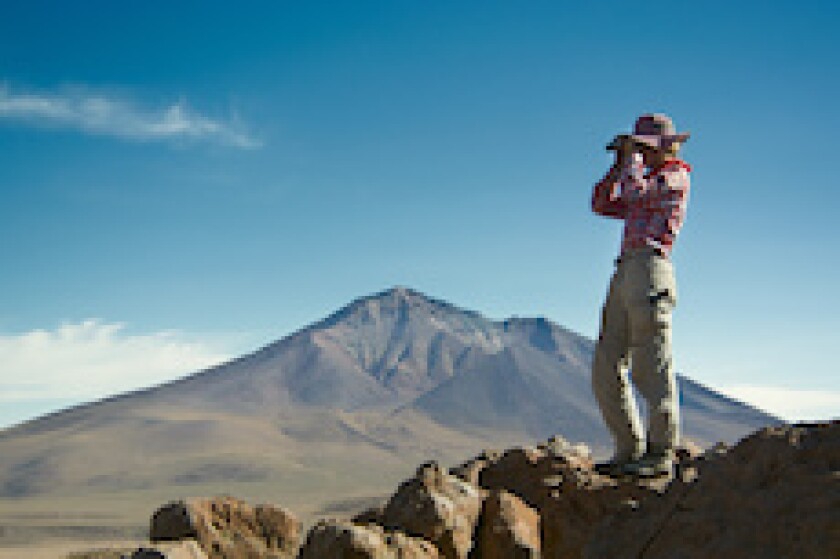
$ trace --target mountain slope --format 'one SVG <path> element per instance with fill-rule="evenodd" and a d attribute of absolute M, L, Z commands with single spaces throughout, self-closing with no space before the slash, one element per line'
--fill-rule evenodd
<path fill-rule="evenodd" d="M 590 391 L 589 371 L 593 342 L 542 318 L 513 318 L 499 322 L 401 286 L 356 300 L 322 320 L 253 353 L 214 368 L 160 386 L 55 413 L 0 432 L 0 498 L 59 498 L 130 491 L 212 491 L 213 487 L 271 497 L 308 513 L 332 500 L 376 493 L 393 485 L 420 460 L 437 458 L 445 462 L 490 446 L 519 444 L 559 432 L 570 439 L 587 440 L 603 454 L 611 444 Z M 680 377 L 685 435 L 702 443 L 734 439 L 779 420 Z"/>
<path fill-rule="evenodd" d="M 512 424 L 533 439 L 544 439 L 559 431 L 570 439 L 592 441 L 597 450 L 609 448 L 610 440 L 591 390 L 590 369 L 595 344 L 542 318 L 532 319 L 515 318 L 501 323 L 503 351 L 466 360 L 459 373 L 412 402 L 411 407 L 425 413 L 440 423 L 460 429 L 501 429 Z M 733 442 L 753 429 L 779 420 L 761 411 L 708 389 L 682 375 L 678 374 L 684 434 L 690 439 L 707 444 L 718 440 Z M 644 415 L 644 401 L 637 393 L 637 399 Z"/>

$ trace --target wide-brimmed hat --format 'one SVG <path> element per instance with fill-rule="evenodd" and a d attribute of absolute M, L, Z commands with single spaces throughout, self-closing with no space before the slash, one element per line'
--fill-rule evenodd
<path fill-rule="evenodd" d="M 676 142 L 682 143 L 690 137 L 690 132 L 676 132 L 672 119 L 666 115 L 661 113 L 649 113 L 641 116 L 636 120 L 633 133 L 628 136 L 635 141 L 652 147 L 659 148 L 667 147 Z"/>

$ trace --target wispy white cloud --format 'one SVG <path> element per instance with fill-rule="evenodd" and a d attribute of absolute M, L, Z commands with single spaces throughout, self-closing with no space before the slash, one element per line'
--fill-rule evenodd
<path fill-rule="evenodd" d="M 216 120 L 193 111 L 182 101 L 157 109 L 142 108 L 127 100 L 104 94 L 91 92 L 84 88 L 66 88 L 54 93 L 28 93 L 12 92 L 7 85 L 0 84 L 0 118 L 25 123 L 77 129 L 86 133 L 137 141 L 183 140 L 194 141 L 210 141 L 241 148 L 256 148 L 261 146 L 261 142 L 244 131 L 236 123 Z"/>
<path fill-rule="evenodd" d="M 230 356 L 207 343 L 189 340 L 182 334 L 174 332 L 160 332 L 145 334 L 129 334 L 121 324 L 108 324 L 93 319 L 81 323 L 65 324 L 54 330 L 36 330 L 14 335 L 0 335 L 0 405 L 11 404 L 22 410 L 20 420 L 25 419 L 25 403 L 55 400 L 82 402 L 160 383 L 226 361 Z"/>
<path fill-rule="evenodd" d="M 748 384 L 738 384 L 736 385 L 722 386 L 718 389 L 725 394 L 791 421 L 825 420 L 840 417 L 840 390 L 820 390 Z"/>

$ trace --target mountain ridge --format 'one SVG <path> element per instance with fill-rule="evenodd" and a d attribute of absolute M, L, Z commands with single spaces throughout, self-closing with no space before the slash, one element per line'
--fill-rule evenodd
<path fill-rule="evenodd" d="M 556 351 L 558 334 L 575 341 L 580 348 L 586 351 L 594 350 L 593 341 L 562 326 L 543 316 L 523 316 L 515 315 L 499 320 L 488 319 L 477 311 L 460 307 L 440 298 L 433 297 L 407 286 L 397 285 L 371 294 L 358 297 L 330 314 L 262 347 L 214 366 L 155 385 L 109 396 L 48 413 L 43 415 L 0 430 L 0 439 L 6 434 L 36 423 L 72 412 L 85 410 L 93 406 L 118 402 L 125 399 L 146 397 L 153 394 L 228 373 L 229 369 L 271 356 L 302 339 L 314 336 L 313 342 L 323 344 L 334 340 L 317 335 L 353 318 L 354 314 L 369 312 L 372 305 L 381 307 L 382 301 L 395 300 L 402 304 L 401 312 L 406 312 L 410 306 L 425 306 L 434 309 L 432 313 L 440 312 L 460 314 L 484 325 L 486 329 L 496 329 L 504 333 L 519 333 L 527 338 L 530 343 L 546 351 Z M 387 360 L 382 356 L 378 361 L 373 376 L 381 381 L 383 374 L 393 378 L 393 365 L 386 371 Z M 718 394 L 730 402 L 747 407 L 756 412 L 766 413 L 753 406 L 724 395 Z M 714 393 L 710 388 L 679 374 L 680 380 L 686 380 Z M 499 350 L 503 349 L 497 338 L 490 338 Z M 466 355 L 462 354 L 458 357 L 462 362 Z"/>
<path fill-rule="evenodd" d="M 355 299 L 329 315 L 248 354 L 169 382 L 67 409 L 0 431 L 0 496 L 27 498 L 172 487 L 177 492 L 199 483 L 235 483 L 239 491 L 277 492 L 280 502 L 295 494 L 308 506 L 323 506 L 330 500 L 370 495 L 403 477 L 416 462 L 431 457 L 446 461 L 483 449 L 561 433 L 569 439 L 590 441 L 596 453 L 607 453 L 611 443 L 591 393 L 589 370 L 594 342 L 543 317 L 521 317 L 493 320 L 402 285 Z M 759 427 L 780 422 L 777 418 L 717 393 L 680 375 L 685 435 L 701 444 L 734 441 Z"/>

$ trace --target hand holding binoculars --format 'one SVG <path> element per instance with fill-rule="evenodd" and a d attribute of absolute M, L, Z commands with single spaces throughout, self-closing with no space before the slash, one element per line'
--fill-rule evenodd
<path fill-rule="evenodd" d="M 627 134 L 619 134 L 606 146 L 606 151 L 621 151 L 640 152 L 644 149 L 644 145 L 634 140 Z"/>

